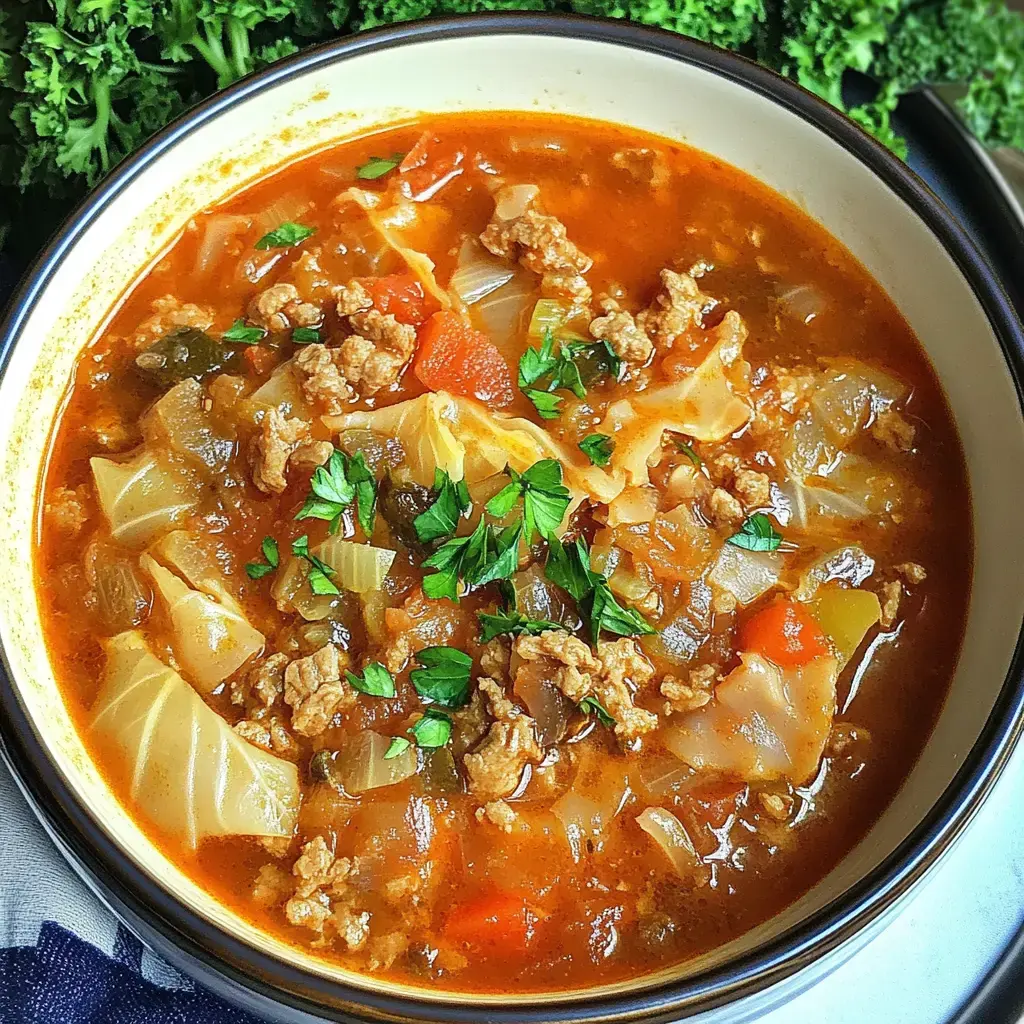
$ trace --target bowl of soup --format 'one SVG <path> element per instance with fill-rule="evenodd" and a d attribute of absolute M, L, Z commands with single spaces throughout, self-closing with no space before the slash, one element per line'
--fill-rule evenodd
<path fill-rule="evenodd" d="M 235 1001 L 280 1019 L 534 1020 L 673 1019 L 731 1001 L 763 1010 L 863 942 L 949 847 L 997 776 L 1019 731 L 1020 530 L 1024 440 L 1017 382 L 1021 330 L 989 272 L 934 195 L 834 110 L 763 70 L 687 39 L 582 19 L 484 18 L 375 33 L 308 52 L 237 85 L 156 137 L 75 213 L 27 281 L 8 321 L 0 408 L 5 752 L 51 832 L 94 887 L 155 949 Z"/>

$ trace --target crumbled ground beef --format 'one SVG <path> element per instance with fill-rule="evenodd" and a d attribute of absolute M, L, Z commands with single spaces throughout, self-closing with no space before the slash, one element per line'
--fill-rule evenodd
<path fill-rule="evenodd" d="M 272 332 L 288 330 L 295 327 L 314 327 L 320 325 L 323 315 L 321 309 L 314 304 L 303 302 L 295 285 L 288 283 L 279 283 L 271 286 L 252 299 L 248 308 L 248 319 Z"/>
<path fill-rule="evenodd" d="M 173 331 L 183 328 L 193 328 L 204 331 L 209 330 L 214 321 L 214 313 L 210 308 L 182 302 L 171 295 L 166 295 L 154 300 L 151 306 L 155 314 L 138 326 L 132 340 L 137 351 L 147 347 Z"/>
<path fill-rule="evenodd" d="M 260 906 L 269 907 L 283 902 L 294 893 L 294 881 L 293 877 L 276 864 L 267 864 L 261 867 L 253 884 L 252 895 L 255 902 Z"/>
<path fill-rule="evenodd" d="M 600 307 L 605 315 L 590 321 L 590 332 L 595 339 L 603 340 L 623 361 L 637 365 L 645 365 L 653 351 L 653 345 L 647 334 L 637 323 L 633 315 L 622 308 L 614 298 L 606 296 L 600 300 Z"/>
<path fill-rule="evenodd" d="M 285 724 L 277 715 L 268 713 L 266 709 L 261 709 L 248 718 L 242 720 L 234 726 L 236 733 L 249 742 L 279 756 L 290 758 L 298 755 L 298 746 Z"/>
<path fill-rule="evenodd" d="M 268 708 L 279 702 L 284 695 L 284 672 L 290 660 L 284 653 L 277 653 L 258 659 L 245 673 L 241 679 L 231 683 L 231 703 L 241 705 L 250 703 Z"/>
<path fill-rule="evenodd" d="M 351 316 L 369 310 L 373 305 L 373 301 L 366 289 L 358 280 L 352 280 L 346 285 L 340 286 L 337 291 L 337 313 L 342 316 Z"/>
<path fill-rule="evenodd" d="M 292 726 L 295 732 L 308 737 L 319 735 L 329 726 L 334 715 L 351 707 L 357 699 L 357 692 L 341 675 L 351 664 L 349 655 L 332 644 L 327 644 L 315 653 L 291 663 L 285 671 L 285 702 L 292 707 Z"/>
<path fill-rule="evenodd" d="M 416 332 L 412 326 L 398 322 L 393 314 L 383 314 L 374 308 L 348 317 L 354 333 L 341 344 L 336 360 L 340 374 L 365 397 L 396 384 L 416 348 Z"/>
<path fill-rule="evenodd" d="M 288 483 L 286 473 L 291 465 L 306 467 L 321 465 L 329 457 L 333 447 L 329 442 L 313 440 L 310 436 L 311 425 L 300 418 L 286 418 L 276 409 L 270 409 L 264 414 L 259 433 L 251 441 L 249 453 L 253 484 L 264 493 L 282 494 Z"/>
<path fill-rule="evenodd" d="M 743 508 L 739 501 L 728 491 L 723 488 L 715 488 L 709 499 L 710 515 L 713 523 L 720 528 L 727 528 L 736 526 L 743 522 L 745 516 Z"/>
<path fill-rule="evenodd" d="M 771 481 L 767 474 L 747 469 L 741 469 L 735 472 L 732 490 L 747 512 L 760 508 L 768 508 L 771 504 Z"/>
<path fill-rule="evenodd" d="M 783 821 L 787 820 L 792 809 L 794 801 L 792 796 L 774 793 L 760 792 L 758 796 L 758 801 L 763 811 L 770 817 L 778 821 Z"/>
<path fill-rule="evenodd" d="M 890 629 L 896 622 L 902 595 L 902 586 L 899 581 L 888 581 L 881 586 L 879 595 L 881 603 L 881 610 L 880 625 L 885 629 Z"/>
<path fill-rule="evenodd" d="M 908 452 L 913 450 L 916 431 L 914 425 L 909 422 L 898 412 L 894 410 L 884 410 L 878 414 L 870 429 L 871 434 L 878 442 L 895 451 Z"/>
<path fill-rule="evenodd" d="M 88 498 L 88 489 L 84 486 L 73 489 L 61 486 L 54 490 L 45 506 L 45 514 L 58 530 L 70 536 L 77 536 L 89 519 Z"/>
<path fill-rule="evenodd" d="M 394 931 L 381 936 L 376 936 L 370 940 L 368 966 L 370 971 L 388 970 L 392 967 L 396 960 L 408 950 L 410 943 L 409 937 L 402 932 Z"/>
<path fill-rule="evenodd" d="M 601 668 L 601 664 L 585 642 L 563 630 L 548 630 L 537 636 L 521 636 L 515 642 L 514 648 L 517 655 L 525 661 L 535 661 L 544 658 L 552 660 L 550 680 L 571 700 L 577 703 L 594 690 L 595 679 Z"/>
<path fill-rule="evenodd" d="M 660 686 L 660 692 L 666 699 L 665 714 L 684 713 L 703 706 L 711 700 L 714 685 L 719 675 L 718 666 L 707 664 L 698 666 L 690 670 L 684 682 L 671 675 L 664 677 Z"/>
<path fill-rule="evenodd" d="M 659 350 L 669 349 L 691 326 L 699 328 L 703 326 L 703 314 L 715 305 L 715 300 L 702 293 L 694 278 L 688 274 L 676 272 L 666 268 L 660 272 L 662 288 L 647 310 L 636 316 L 637 325 Z"/>
<path fill-rule="evenodd" d="M 304 396 L 311 404 L 331 415 L 341 414 L 352 395 L 352 390 L 341 368 L 342 357 L 340 349 L 330 349 L 321 344 L 305 344 L 295 356 L 293 364 Z"/>
<path fill-rule="evenodd" d="M 895 571 L 901 575 L 909 584 L 921 584 L 927 577 L 927 572 L 924 567 L 917 563 L 913 562 L 905 562 L 895 566 Z"/>
<path fill-rule="evenodd" d="M 489 822 L 505 833 L 511 833 L 517 818 L 515 811 L 503 800 L 496 800 L 485 804 L 476 810 L 475 815 L 478 822 Z"/>
<path fill-rule="evenodd" d="M 654 190 L 662 188 L 668 181 L 671 175 L 665 155 L 662 151 L 646 147 L 626 147 L 613 153 L 611 160 L 612 165 L 627 172 L 636 181 Z"/>
<path fill-rule="evenodd" d="M 485 645 L 481 654 L 481 667 L 484 674 L 502 683 L 506 683 L 509 679 L 511 648 L 508 638 L 503 636 L 499 636 L 494 638 Z"/>

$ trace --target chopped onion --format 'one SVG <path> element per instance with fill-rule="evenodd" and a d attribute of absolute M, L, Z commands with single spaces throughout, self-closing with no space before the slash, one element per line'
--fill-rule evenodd
<path fill-rule="evenodd" d="M 95 541 L 88 546 L 85 555 L 85 563 L 88 574 L 95 586 L 98 613 L 105 627 L 112 633 L 121 633 L 139 625 L 149 616 L 153 595 L 150 585 L 140 577 L 131 558 L 122 550 L 113 545 Z"/>
<path fill-rule="evenodd" d="M 842 581 L 853 587 L 859 587 L 873 574 L 875 566 L 874 560 L 859 545 L 850 545 L 826 553 L 812 563 L 802 574 L 797 588 L 793 595 L 796 600 L 807 601 L 812 599 L 821 585 L 834 581 Z"/>
<path fill-rule="evenodd" d="M 396 556 L 396 551 L 346 540 L 339 537 L 331 537 L 316 547 L 316 555 L 337 572 L 332 580 L 339 589 L 364 594 L 380 589 Z"/>
<path fill-rule="evenodd" d="M 527 334 L 532 338 L 542 338 L 548 330 L 553 332 L 558 330 L 565 322 L 571 311 L 566 304 L 554 299 L 542 298 L 537 301 L 532 314 Z"/>
<path fill-rule="evenodd" d="M 681 763 L 675 756 L 665 755 L 646 759 L 641 763 L 640 772 L 641 781 L 645 789 L 654 796 L 660 798 L 671 792 L 677 791 L 678 787 L 693 778 L 693 768 Z"/>
<path fill-rule="evenodd" d="M 778 294 L 778 304 L 784 314 L 806 324 L 810 322 L 826 310 L 828 304 L 827 300 L 818 288 L 807 284 L 803 284 L 785 289 Z"/>
<path fill-rule="evenodd" d="M 651 486 L 627 487 L 608 505 L 607 522 L 608 527 L 651 522 L 657 514 L 659 497 L 657 490 Z"/>
<path fill-rule="evenodd" d="M 783 557 L 777 552 L 759 552 L 742 549 L 731 544 L 725 544 L 720 550 L 716 561 L 708 577 L 708 582 L 731 593 L 742 606 L 751 603 L 770 590 L 778 583 Z"/>
<path fill-rule="evenodd" d="M 509 140 L 509 147 L 513 152 L 534 154 L 551 153 L 561 154 L 565 152 L 565 141 L 557 137 L 542 135 L 531 135 L 529 136 L 512 136 Z"/>
<path fill-rule="evenodd" d="M 526 314 L 533 304 L 537 294 L 536 277 L 528 271 L 517 270 L 514 277 L 479 301 L 473 308 L 484 331 L 506 358 L 513 358 L 517 361 L 522 351 L 521 347 L 512 353 L 512 343 L 520 334 Z"/>
<path fill-rule="evenodd" d="M 642 812 L 636 819 L 641 828 L 650 835 L 665 853 L 681 877 L 690 879 L 703 868 L 691 840 L 683 825 L 674 814 L 661 808 L 651 807 Z"/>
<path fill-rule="evenodd" d="M 524 571 L 515 573 L 511 578 L 516 597 L 516 606 L 521 613 L 532 619 L 559 622 L 571 630 L 578 630 L 582 625 L 575 602 L 571 600 L 564 590 L 547 580 L 539 566 L 534 565 Z"/>
<path fill-rule="evenodd" d="M 586 850 L 586 840 L 599 836 L 604 828 L 604 815 L 601 806 L 595 801 L 571 790 L 552 805 L 552 811 L 562 824 L 573 859 L 578 863 Z"/>
<path fill-rule="evenodd" d="M 253 220 L 246 216 L 221 214 L 209 216 L 201 222 L 202 237 L 198 245 L 194 273 L 200 276 L 208 272 L 216 262 L 224 256 L 224 251 L 229 241 L 237 235 L 249 230 Z"/>
<path fill-rule="evenodd" d="M 831 638 L 839 658 L 839 671 L 849 662 L 869 631 L 881 619 L 881 606 L 877 595 L 867 590 L 841 588 L 837 586 L 829 586 L 819 591 L 810 606 L 813 614 L 824 632 Z"/>
<path fill-rule="evenodd" d="M 338 778 L 347 793 L 354 795 L 392 785 L 405 780 L 416 773 L 417 761 L 415 748 L 410 746 L 397 756 L 385 760 L 384 755 L 390 744 L 391 738 L 366 729 L 350 738 L 341 752 L 335 767 Z"/>
<path fill-rule="evenodd" d="M 261 236 L 276 229 L 286 222 L 299 222 L 302 216 L 314 207 L 312 200 L 294 193 L 276 197 L 272 203 L 253 216 L 252 221 L 254 227 L 259 231 Z"/>
<path fill-rule="evenodd" d="M 530 184 L 519 184 L 521 185 L 508 186 L 499 190 L 496 196 L 495 214 L 499 220 L 508 221 L 521 216 L 540 192 L 538 186 Z"/>
<path fill-rule="evenodd" d="M 536 724 L 538 740 L 543 747 L 558 742 L 564 738 L 573 708 L 572 704 L 553 683 L 544 677 L 547 670 L 540 662 L 523 663 L 516 675 L 514 691 L 523 701 Z"/>
<path fill-rule="evenodd" d="M 471 239 L 467 239 L 460 252 L 459 263 L 450 281 L 450 287 L 466 306 L 472 305 L 511 281 L 516 274 L 515 267 L 506 261 L 492 255 Z"/>

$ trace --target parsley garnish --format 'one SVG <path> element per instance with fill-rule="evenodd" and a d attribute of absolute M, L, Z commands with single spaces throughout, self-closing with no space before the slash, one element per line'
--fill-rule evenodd
<path fill-rule="evenodd" d="M 532 543 L 536 533 L 545 538 L 554 533 L 561 524 L 571 500 L 570 492 L 562 483 L 562 467 L 557 460 L 547 459 L 536 462 L 521 475 L 507 465 L 504 472 L 512 479 L 510 483 L 490 499 L 485 507 L 488 513 L 497 518 L 507 515 L 521 496 L 523 500 L 525 528 L 527 543 Z"/>
<path fill-rule="evenodd" d="M 337 595 L 341 593 L 329 577 L 335 575 L 335 570 L 309 551 L 307 534 L 292 542 L 292 554 L 309 562 L 310 568 L 307 578 L 313 595 Z"/>
<path fill-rule="evenodd" d="M 373 662 L 366 665 L 362 677 L 350 671 L 346 671 L 346 677 L 350 684 L 358 691 L 368 695 L 382 697 L 394 697 L 396 693 L 394 679 L 388 670 L 378 662 Z"/>
<path fill-rule="evenodd" d="M 295 519 L 300 520 L 314 518 L 329 521 L 331 534 L 336 534 L 340 526 L 342 511 L 355 500 L 357 504 L 357 516 L 364 533 L 368 539 L 372 536 L 375 519 L 377 486 L 375 479 L 360 451 L 351 457 L 335 448 L 325 466 L 318 467 L 311 478 L 311 492 Z"/>
<path fill-rule="evenodd" d="M 554 351 L 554 334 L 550 328 L 545 331 L 540 349 L 528 347 L 519 361 L 518 383 L 520 388 L 533 404 L 542 418 L 553 419 L 560 414 L 562 398 L 554 393 L 560 390 L 568 390 L 581 400 L 586 394 L 584 376 L 578 361 L 588 364 L 588 380 L 604 374 L 609 374 L 617 378 L 621 371 L 621 361 L 603 340 L 595 343 L 580 342 L 562 343 L 557 356 Z"/>
<path fill-rule="evenodd" d="M 549 537 L 549 551 L 545 571 L 547 578 L 567 591 L 576 599 L 581 613 L 587 621 L 592 639 L 596 643 L 602 629 L 613 634 L 624 636 L 651 634 L 658 632 L 634 609 L 621 606 L 612 592 L 605 576 L 591 569 L 589 553 L 582 538 L 564 545 L 553 537 Z"/>
<path fill-rule="evenodd" d="M 480 643 L 486 643 L 502 634 L 517 636 L 526 634 L 537 635 L 549 630 L 568 630 L 564 624 L 548 620 L 534 620 L 524 615 L 514 608 L 503 608 L 494 613 L 478 613 L 478 618 L 481 628 Z"/>
<path fill-rule="evenodd" d="M 759 552 L 767 552 L 776 551 L 782 542 L 782 536 L 775 528 L 769 516 L 762 512 L 758 512 L 748 517 L 744 522 L 738 532 L 727 539 L 733 545 L 747 550 Z"/>
<path fill-rule="evenodd" d="M 401 736 L 392 737 L 389 745 L 383 756 L 384 759 L 392 759 L 398 757 L 408 749 L 411 745 L 411 741 Z"/>
<path fill-rule="evenodd" d="M 455 531 L 459 519 L 469 508 L 471 503 L 467 485 L 463 479 L 454 484 L 446 470 L 435 469 L 433 489 L 437 496 L 431 506 L 412 521 L 418 538 L 423 544 L 451 536 Z"/>
<path fill-rule="evenodd" d="M 295 327 L 292 333 L 291 340 L 297 344 L 303 344 L 316 343 L 320 341 L 320 333 L 318 329 L 306 327 Z"/>
<path fill-rule="evenodd" d="M 413 735 L 418 745 L 422 748 L 437 748 L 442 747 L 450 740 L 453 722 L 449 716 L 433 708 L 427 708 L 422 716 L 409 730 Z"/>
<path fill-rule="evenodd" d="M 292 222 L 286 222 L 265 235 L 255 243 L 255 249 L 260 250 L 267 250 L 273 248 L 283 248 L 295 246 L 316 233 L 316 229 Z"/>
<path fill-rule="evenodd" d="M 242 344 L 256 344 L 267 336 L 268 332 L 265 328 L 258 326 L 247 326 L 244 320 L 240 318 L 235 320 L 231 328 L 223 333 L 222 340 Z"/>
<path fill-rule="evenodd" d="M 277 542 L 272 536 L 266 536 L 263 541 L 261 547 L 265 562 L 246 563 L 245 570 L 248 576 L 254 580 L 260 579 L 277 569 L 279 564 L 279 550 Z"/>
<path fill-rule="evenodd" d="M 410 680 L 419 695 L 445 707 L 456 708 L 465 705 L 469 698 L 469 683 L 472 658 L 463 652 L 447 646 L 426 647 L 414 656 L 422 667 L 410 672 Z"/>
<path fill-rule="evenodd" d="M 586 436 L 578 445 L 579 449 L 585 454 L 593 465 L 604 468 L 610 462 L 614 446 L 613 440 L 610 436 L 598 433 L 594 433 Z"/>
<path fill-rule="evenodd" d="M 426 596 L 433 599 L 445 597 L 455 601 L 459 598 L 458 583 L 460 577 L 469 585 L 481 585 L 511 576 L 518 566 L 518 548 L 523 528 L 521 523 L 498 530 L 487 524 L 482 518 L 471 536 L 450 538 L 429 558 L 422 563 L 424 567 L 439 570 L 423 579 L 423 589 Z"/>
<path fill-rule="evenodd" d="M 596 716 L 601 724 L 607 727 L 613 727 L 616 723 L 616 721 L 602 704 L 599 699 L 593 696 L 587 696 L 582 699 L 577 706 L 581 710 L 588 715 L 592 714 Z"/>
<path fill-rule="evenodd" d="M 404 158 L 405 154 L 401 153 L 395 153 L 390 157 L 383 157 L 371 156 L 366 163 L 357 167 L 356 174 L 360 180 L 376 180 L 387 174 L 398 166 Z"/>
<path fill-rule="evenodd" d="M 678 451 L 686 456 L 691 461 L 695 468 L 700 469 L 702 465 L 702 460 L 692 446 L 688 443 L 676 438 L 673 439 Z"/>

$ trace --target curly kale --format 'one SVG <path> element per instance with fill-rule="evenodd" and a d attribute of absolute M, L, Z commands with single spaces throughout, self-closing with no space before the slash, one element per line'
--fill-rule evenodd
<path fill-rule="evenodd" d="M 555 0 L 361 0 L 355 27 L 361 30 L 436 16 L 456 15 L 486 12 L 553 10 L 557 5 Z"/>

